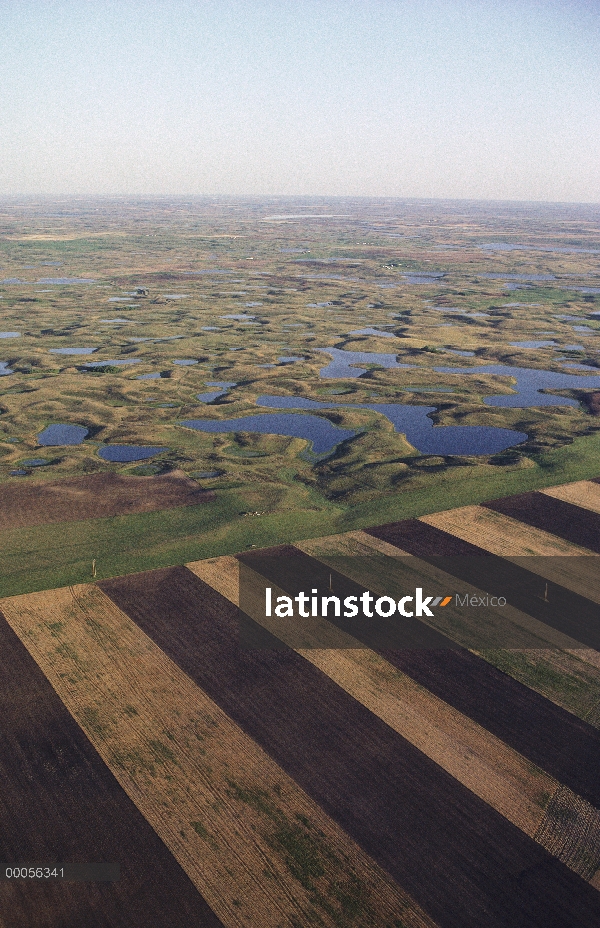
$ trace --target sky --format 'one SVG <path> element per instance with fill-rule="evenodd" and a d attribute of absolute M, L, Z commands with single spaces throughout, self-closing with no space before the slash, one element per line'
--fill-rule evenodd
<path fill-rule="evenodd" d="M 0 195 L 283 195 L 370 196 L 600 202 L 600 2 L 593 0 L 276 0 L 0 0 Z"/>

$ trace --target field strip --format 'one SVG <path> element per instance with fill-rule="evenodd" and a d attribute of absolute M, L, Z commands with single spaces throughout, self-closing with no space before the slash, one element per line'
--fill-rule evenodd
<path fill-rule="evenodd" d="M 303 619 L 308 638 L 312 632 L 319 647 L 295 648 L 299 653 L 398 733 L 527 834 L 535 839 L 545 817 L 545 808 L 550 798 L 566 788 L 470 719 L 451 707 L 403 674 L 374 652 L 355 642 L 348 641 L 342 650 L 323 647 L 322 627 L 325 619 Z M 234 557 L 223 557 L 185 565 L 238 606 L 240 590 L 236 588 L 237 564 Z M 265 617 L 260 602 L 250 617 L 286 641 L 285 630 Z M 591 806 L 567 790 L 568 795 L 593 810 Z M 554 853 L 558 846 L 558 838 L 547 849 Z M 597 862 L 600 867 L 600 847 Z M 274 588 L 273 597 L 280 591 Z M 565 863 L 571 865 L 570 857 Z"/>
<path fill-rule="evenodd" d="M 600 604 L 600 560 L 594 572 L 591 567 L 598 555 L 558 538 L 546 531 L 530 527 L 524 530 L 523 524 L 514 518 L 497 513 L 480 506 L 467 506 L 422 517 L 420 521 L 460 538 L 496 555 L 522 565 L 525 557 L 528 561 L 527 569 L 576 593 L 585 592 L 585 597 Z"/>
<path fill-rule="evenodd" d="M 542 489 L 540 492 L 553 497 L 583 508 L 587 509 L 600 514 L 600 485 L 593 481 L 586 480 Z"/>
<path fill-rule="evenodd" d="M 488 501 L 481 504 L 490 510 L 513 517 L 523 525 L 543 530 L 581 547 L 589 549 L 588 553 L 600 553 L 600 514 L 549 495 L 538 492 L 532 492 Z"/>
<path fill-rule="evenodd" d="M 590 912 L 597 903 L 596 890 L 373 714 L 308 661 L 290 649 L 274 651 L 273 646 L 240 648 L 238 608 L 186 568 L 171 568 L 102 581 L 101 588 L 256 742 L 370 855 L 444 928 L 504 928 L 511 923 L 527 928 L 542 924 L 578 928 L 593 924 Z M 526 873 L 525 879 L 514 880 L 515 873 Z"/>
<path fill-rule="evenodd" d="M 120 879 L 114 883 L 77 883 L 49 880 L 0 880 L 0 913 L 9 914 L 10 928 L 55 928 L 59 925 L 84 925 L 94 928 L 121 928 L 125 925 L 154 928 L 159 924 L 180 928 L 222 928 L 222 924 L 164 844 L 121 787 L 5 618 L 0 614 L 0 717 L 2 721 L 2 749 L 0 753 L 0 859 L 4 864 L 103 861 L 120 863 Z"/>
<path fill-rule="evenodd" d="M 592 648 L 582 648 L 580 644 L 572 648 L 569 640 L 555 638 L 556 646 L 572 657 L 572 662 L 552 651 L 541 649 L 544 661 L 561 662 L 561 672 L 580 677 L 582 670 L 582 663 L 591 665 L 600 670 L 600 653 Z M 331 535 L 332 544 L 340 544 L 340 538 L 353 539 L 355 554 L 367 554 L 375 552 L 392 557 L 405 557 L 409 553 L 388 542 L 362 531 L 348 532 L 344 535 Z M 572 571 L 570 566 L 561 559 L 558 563 L 556 571 L 549 570 L 541 575 L 567 589 L 571 588 L 568 581 L 572 581 L 574 592 L 579 593 L 583 587 L 588 595 L 591 580 L 589 568 L 581 572 L 579 581 L 574 580 L 578 570 Z M 597 683 L 599 689 L 597 705 L 595 701 L 590 707 L 586 701 L 580 705 L 580 718 L 596 726 L 600 726 L 600 676 L 586 679 L 586 685 L 592 687 Z M 481 536 L 467 537 L 452 530 L 452 525 L 445 529 L 441 524 L 434 527 L 458 536 L 469 542 L 475 543 L 494 554 L 500 554 L 481 543 Z M 319 550 L 319 542 L 323 539 L 311 539 L 310 542 L 295 543 L 297 548 L 309 552 L 309 546 L 314 546 L 314 551 Z M 531 564 L 527 569 L 537 573 L 538 558 L 530 558 Z M 455 513 L 462 513 L 462 509 L 454 509 L 440 514 L 446 516 Z M 523 567 L 523 558 L 516 557 L 513 562 Z M 419 520 L 430 525 L 434 524 L 428 516 Z M 600 582 L 595 580 L 595 585 L 600 598 Z M 529 655 L 533 660 L 536 654 L 530 649 Z M 545 623 L 541 623 L 540 630 L 548 627 Z M 535 630 L 539 624 L 533 619 L 536 624 L 530 627 Z M 545 690 L 542 694 L 553 699 Z M 481 509 L 477 506 L 464 509 Z M 557 705 L 564 705 L 560 700 Z M 539 565 L 543 570 L 543 562 Z M 590 714 L 591 707 L 595 710 Z"/>
<path fill-rule="evenodd" d="M 341 912 L 330 913 L 314 898 L 337 899 L 330 887 L 338 886 L 338 908 L 343 912 L 344 901 L 360 885 L 362 909 L 352 925 L 390 925 L 401 914 L 407 925 L 423 928 L 432 924 L 390 880 L 202 690 L 95 585 L 82 586 L 10 598 L 0 602 L 8 620 L 113 773 L 226 926 L 271 926 L 308 924 L 318 917 L 322 925 L 334 926 Z M 316 863 L 328 859 L 327 872 Z"/>

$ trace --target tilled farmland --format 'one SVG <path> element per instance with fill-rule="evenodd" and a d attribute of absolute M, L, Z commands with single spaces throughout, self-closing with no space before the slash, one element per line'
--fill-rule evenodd
<path fill-rule="evenodd" d="M 116 883 L 1 884 L 0 919 L 9 928 L 64 925 L 298 928 L 308 925 L 395 928 L 576 928 L 597 926 L 600 883 L 600 645 L 596 637 L 599 595 L 592 578 L 600 544 L 597 482 L 581 483 L 303 543 L 261 550 L 0 601 L 3 663 L 2 841 L 5 859 L 17 862 L 119 861 L 122 875 Z M 458 586 L 476 598 L 507 591 L 501 637 L 491 647 L 468 644 L 473 630 L 493 628 L 489 610 L 464 618 L 453 603 L 432 620 L 424 616 L 407 621 L 407 643 L 398 648 L 392 619 L 376 616 L 369 630 L 353 619 L 308 617 L 299 638 L 292 623 L 276 623 L 240 594 L 240 575 L 268 584 L 276 596 L 318 586 L 341 597 L 398 591 L 386 581 L 386 558 L 398 563 L 398 577 L 450 592 Z M 247 611 L 250 645 L 241 638 L 240 605 Z M 511 547 L 519 524 L 528 553 Z"/>

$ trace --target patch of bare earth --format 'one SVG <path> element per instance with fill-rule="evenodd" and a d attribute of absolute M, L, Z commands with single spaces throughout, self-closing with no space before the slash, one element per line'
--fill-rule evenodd
<path fill-rule="evenodd" d="M 6 530 L 28 526 L 102 518 L 195 505 L 207 502 L 214 498 L 214 493 L 202 490 L 197 483 L 180 471 L 174 471 L 165 475 L 149 477 L 124 476 L 114 473 L 96 474 L 56 481 L 38 481 L 0 484 L 0 529 Z"/>

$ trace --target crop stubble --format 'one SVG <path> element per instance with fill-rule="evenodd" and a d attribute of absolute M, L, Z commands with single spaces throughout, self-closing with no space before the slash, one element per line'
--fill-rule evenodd
<path fill-rule="evenodd" d="M 548 928 L 590 923 L 595 891 L 436 765 L 295 652 L 241 651 L 237 646 L 237 609 L 190 572 L 175 569 L 102 582 L 103 589 L 248 733 L 443 926 L 463 928 L 506 925 L 511 919 L 525 926 L 543 923 Z"/>
<path fill-rule="evenodd" d="M 255 743 L 148 638 L 97 586 L 81 586 L 47 593 L 31 594 L 2 601 L 7 617 L 113 773 L 226 926 L 291 926 L 299 922 L 332 926 L 349 911 L 358 911 L 346 924 L 391 926 L 399 913 L 413 928 L 432 928 L 429 920 L 298 788 Z M 316 844 L 328 868 L 316 867 Z"/>

